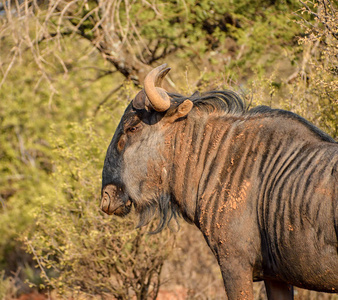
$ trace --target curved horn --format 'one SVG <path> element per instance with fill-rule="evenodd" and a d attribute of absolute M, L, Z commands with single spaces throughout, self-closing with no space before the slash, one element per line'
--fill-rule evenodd
<path fill-rule="evenodd" d="M 170 70 L 170 68 L 167 68 L 167 64 L 164 64 L 152 70 L 146 77 L 144 81 L 144 89 L 147 96 L 154 110 L 161 112 L 168 110 L 170 106 L 170 99 L 168 95 L 164 89 L 160 87 L 165 76 Z"/>

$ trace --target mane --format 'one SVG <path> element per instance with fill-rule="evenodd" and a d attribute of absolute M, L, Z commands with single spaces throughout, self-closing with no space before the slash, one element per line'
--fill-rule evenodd
<path fill-rule="evenodd" d="M 246 105 L 243 99 L 236 93 L 232 91 L 228 90 L 222 91 L 211 91 L 201 94 L 199 92 L 195 92 L 192 96 L 187 97 L 177 94 L 169 94 L 172 98 L 172 104 L 179 104 L 187 99 L 191 100 L 194 104 L 194 106 L 207 113 L 211 113 L 216 111 L 234 115 L 241 115 L 246 113 L 247 111 Z"/>
<path fill-rule="evenodd" d="M 169 94 L 173 105 L 178 105 L 187 99 L 191 100 L 194 104 L 194 107 L 209 114 L 213 112 L 220 112 L 231 115 L 253 117 L 253 116 L 260 117 L 269 117 L 274 118 L 281 117 L 285 119 L 293 119 L 306 127 L 315 134 L 323 141 L 334 143 L 338 143 L 333 138 L 302 117 L 292 112 L 280 109 L 273 109 L 267 106 L 258 106 L 249 110 L 246 105 L 245 101 L 235 92 L 228 90 L 222 91 L 211 91 L 201 94 L 197 92 L 188 97 L 177 94 Z"/>
<path fill-rule="evenodd" d="M 326 142 L 337 143 L 333 138 L 318 128 L 307 120 L 300 116 L 292 112 L 280 109 L 273 109 L 267 106 L 259 106 L 249 110 L 247 114 L 251 116 L 255 116 L 256 115 L 264 117 L 281 117 L 285 119 L 292 119 L 298 122 L 303 125 L 320 138 L 321 140 Z"/>

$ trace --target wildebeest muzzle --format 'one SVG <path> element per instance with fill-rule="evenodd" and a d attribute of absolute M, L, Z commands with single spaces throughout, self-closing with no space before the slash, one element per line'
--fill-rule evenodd
<path fill-rule="evenodd" d="M 132 203 L 122 187 L 119 187 L 112 184 L 107 184 L 102 190 L 101 208 L 102 210 L 103 211 L 109 215 L 125 216 L 129 213 L 131 209 Z"/>

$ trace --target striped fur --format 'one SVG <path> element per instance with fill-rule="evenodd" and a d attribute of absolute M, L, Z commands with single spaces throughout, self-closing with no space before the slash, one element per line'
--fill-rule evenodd
<path fill-rule="evenodd" d="M 107 153 L 103 174 L 103 194 L 107 185 L 117 185 L 124 191 L 124 199 L 129 199 L 140 214 L 140 225 L 146 224 L 157 211 L 162 216 L 157 232 L 179 214 L 199 228 L 216 257 L 221 268 L 228 299 L 252 299 L 252 280 L 265 280 L 269 296 L 278 291 L 288 299 L 292 293 L 287 289 L 292 285 L 325 292 L 338 292 L 338 171 L 338 144 L 329 136 L 302 118 L 290 112 L 262 107 L 248 110 L 241 99 L 232 91 L 212 92 L 201 95 L 195 94 L 189 98 L 195 104 L 192 110 L 186 117 L 172 121 L 179 106 L 188 98 L 171 94 L 172 107 L 165 114 L 133 109 L 131 104 L 127 109 Z M 132 134 L 128 133 L 129 123 L 139 128 Z M 120 139 L 125 139 L 124 146 L 117 150 Z M 119 157 L 113 163 L 108 157 Z"/>

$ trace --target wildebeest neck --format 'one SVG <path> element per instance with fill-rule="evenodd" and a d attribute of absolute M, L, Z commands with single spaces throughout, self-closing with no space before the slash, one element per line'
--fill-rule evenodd
<path fill-rule="evenodd" d="M 213 180 L 219 180 L 213 176 L 216 167 L 222 167 L 215 161 L 217 154 L 219 157 L 220 151 L 226 151 L 225 141 L 231 136 L 236 123 L 235 119 L 230 121 L 213 116 L 197 116 L 195 117 L 189 117 L 184 124 L 180 124 L 173 134 L 168 136 L 166 142 L 167 146 L 175 149 L 175 151 L 167 151 L 173 156 L 168 158 L 168 161 L 172 161 L 171 188 L 174 196 L 180 208 L 182 214 L 188 221 L 196 223 L 196 206 L 203 190 L 208 182 L 208 185 L 213 186 Z"/>

